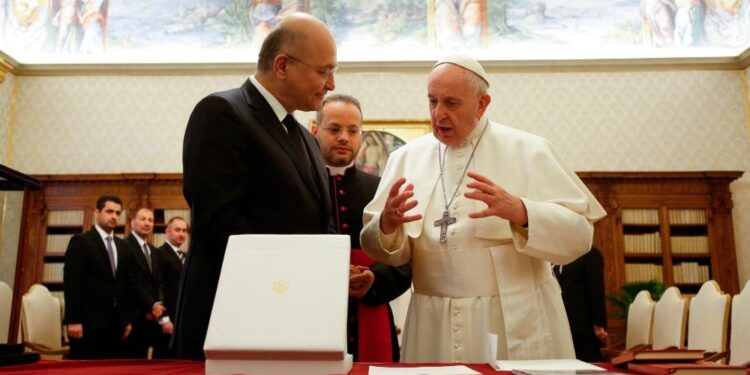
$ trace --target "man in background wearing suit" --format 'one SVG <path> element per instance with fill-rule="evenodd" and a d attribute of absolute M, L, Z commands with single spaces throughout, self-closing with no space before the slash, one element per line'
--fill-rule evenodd
<path fill-rule="evenodd" d="M 163 287 L 163 299 L 166 310 L 166 314 L 173 315 L 176 310 L 179 285 L 184 262 L 187 254 L 180 248 L 187 239 L 188 233 L 188 226 L 184 218 L 177 216 L 169 219 L 165 230 L 166 240 L 164 244 L 156 250 L 159 260 L 159 270 Z M 169 330 L 164 330 L 157 341 L 161 341 L 155 346 L 166 350 L 166 352 L 154 355 L 162 358 L 170 358 L 175 355 L 167 348 L 173 332 L 170 328 Z"/>
<path fill-rule="evenodd" d="M 128 303 L 130 257 L 125 242 L 113 234 L 122 211 L 122 199 L 113 195 L 104 195 L 99 197 L 96 203 L 94 228 L 84 233 L 73 236 L 68 245 L 65 255 L 64 273 L 65 313 L 65 321 L 71 349 L 70 358 L 78 359 L 121 358 L 125 353 L 123 341 L 130 334 L 131 328 Z"/>
<path fill-rule="evenodd" d="M 184 195 L 192 211 L 192 227 L 190 247 L 179 294 L 174 337 L 174 348 L 178 358 L 204 359 L 203 347 L 228 238 L 232 234 L 324 234 L 330 231 L 330 201 L 322 156 L 313 136 L 293 118 L 293 111 L 317 111 L 326 93 L 334 89 L 334 73 L 337 66 L 336 47 L 332 34 L 322 22 L 311 15 L 299 13 L 288 16 L 268 35 L 260 49 L 256 73 L 239 88 L 212 94 L 200 101 L 190 116 L 183 142 Z"/>
<path fill-rule="evenodd" d="M 348 352 L 353 355 L 355 361 L 366 362 L 399 362 L 399 350 L 397 334 L 389 302 L 404 293 L 411 285 L 411 264 L 395 267 L 374 261 L 360 248 L 359 235 L 362 228 L 362 210 L 374 196 L 380 179 L 376 176 L 360 171 L 353 163 L 362 142 L 362 116 L 360 103 L 356 98 L 346 95 L 329 95 L 323 100 L 321 109 L 317 113 L 317 124 L 311 130 L 319 142 L 329 175 L 329 182 L 334 223 L 338 233 L 350 235 L 351 242 L 351 257 L 347 329 L 348 341 Z"/>
<path fill-rule="evenodd" d="M 131 221 L 131 232 L 125 241 L 128 246 L 133 263 L 131 270 L 134 280 L 134 288 L 131 301 L 133 332 L 127 341 L 130 358 L 146 358 L 149 346 L 154 346 L 161 331 L 160 322 L 171 325 L 170 323 L 160 320 L 165 310 L 163 302 L 163 291 L 159 275 L 159 262 L 153 246 L 147 242 L 148 236 L 153 232 L 154 212 L 147 208 L 140 208 Z"/>
<path fill-rule="evenodd" d="M 588 362 L 600 362 L 602 358 L 600 349 L 602 342 L 606 340 L 607 336 L 606 328 L 607 324 L 604 299 L 603 258 L 600 252 L 596 247 L 592 247 L 590 251 L 566 265 L 553 265 L 553 271 L 561 286 L 563 300 L 571 330 L 577 359 Z"/>

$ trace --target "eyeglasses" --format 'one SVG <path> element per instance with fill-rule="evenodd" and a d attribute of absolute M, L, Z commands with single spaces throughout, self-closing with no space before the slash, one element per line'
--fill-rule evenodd
<path fill-rule="evenodd" d="M 349 137 L 354 137 L 362 134 L 362 128 L 358 127 L 349 127 L 343 128 L 334 126 L 332 127 L 320 127 L 320 129 L 329 133 L 334 136 L 338 137 L 342 132 L 346 132 Z"/>
<path fill-rule="evenodd" d="M 283 54 L 292 60 L 300 63 L 314 70 L 323 79 L 327 80 L 337 72 L 339 66 L 321 68 L 323 67 L 316 67 L 309 64 L 300 59 L 295 57 L 288 54 Z"/>

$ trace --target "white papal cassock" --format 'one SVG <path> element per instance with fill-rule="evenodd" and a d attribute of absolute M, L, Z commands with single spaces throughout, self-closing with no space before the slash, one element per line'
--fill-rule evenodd
<path fill-rule="evenodd" d="M 418 138 L 391 154 L 375 197 L 364 210 L 361 243 L 369 255 L 380 261 L 394 265 L 412 262 L 414 290 L 407 315 L 401 358 L 405 362 L 485 362 L 488 350 L 487 333 L 498 333 L 498 359 L 574 358 L 574 349 L 559 286 L 552 273 L 549 263 L 566 264 L 588 251 L 592 243 L 593 222 L 605 216 L 605 211 L 573 171 L 565 165 L 546 139 L 490 122 L 468 167 L 469 171 L 476 171 L 523 200 L 528 214 L 528 230 L 497 217 L 470 219 L 467 214 L 487 208 L 484 203 L 466 198 L 468 175 L 463 181 L 450 208 L 450 216 L 458 219 L 448 230 L 447 242 L 439 243 L 440 228 L 432 224 L 441 217 L 444 210 L 443 192 L 439 181 L 438 140 L 431 134 Z M 415 185 L 414 198 L 420 203 L 407 214 L 422 214 L 424 219 L 406 224 L 392 235 L 380 233 L 379 222 L 391 185 L 402 176 Z M 453 193 L 487 120 L 483 118 L 475 129 L 460 146 L 448 148 L 444 170 L 446 191 L 449 196 Z"/>

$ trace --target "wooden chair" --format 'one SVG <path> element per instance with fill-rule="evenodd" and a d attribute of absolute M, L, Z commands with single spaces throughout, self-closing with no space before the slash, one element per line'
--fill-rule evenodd
<path fill-rule="evenodd" d="M 59 300 L 51 295 L 46 287 L 35 283 L 22 298 L 21 313 L 23 344 L 30 350 L 39 352 L 43 359 L 60 359 L 69 352 L 69 347 L 62 345 L 62 323 Z"/>
<path fill-rule="evenodd" d="M 642 290 L 636 296 L 628 309 L 628 316 L 626 330 L 625 350 L 633 350 L 647 347 L 651 345 L 654 310 L 655 303 L 652 298 L 649 290 Z"/>
<path fill-rule="evenodd" d="M 11 308 L 12 304 L 12 291 L 10 287 L 4 282 L 0 282 L 0 344 L 8 342 Z"/>
<path fill-rule="evenodd" d="M 709 280 L 703 284 L 696 295 L 690 302 L 688 325 L 688 349 L 705 350 L 708 356 L 703 360 L 713 362 L 724 362 L 727 355 L 727 335 L 729 316 L 729 309 L 731 297 L 727 294 L 722 293 L 717 281 Z"/>
<path fill-rule="evenodd" d="M 656 350 L 660 349 L 675 348 L 684 348 L 687 311 L 687 306 L 686 299 L 682 297 L 678 289 L 674 286 L 666 289 L 660 300 L 655 304 L 654 313 L 654 319 L 652 343 L 652 348 Z"/>
<path fill-rule="evenodd" d="M 731 321 L 731 333 L 729 359 L 729 365 L 742 365 L 746 366 L 750 365 L 750 281 L 748 281 L 740 294 L 734 296 L 732 304 Z"/>

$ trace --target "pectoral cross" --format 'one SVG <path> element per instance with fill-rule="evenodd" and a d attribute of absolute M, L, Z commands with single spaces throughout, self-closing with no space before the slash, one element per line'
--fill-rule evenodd
<path fill-rule="evenodd" d="M 443 243 L 447 241 L 447 232 L 448 226 L 453 224 L 457 221 L 456 217 L 450 217 L 448 210 L 444 211 L 441 219 L 435 221 L 434 224 L 435 227 L 440 227 L 440 242 Z"/>

